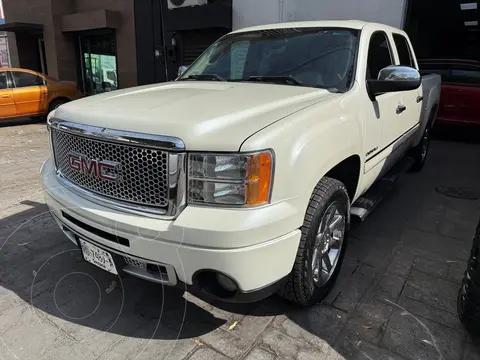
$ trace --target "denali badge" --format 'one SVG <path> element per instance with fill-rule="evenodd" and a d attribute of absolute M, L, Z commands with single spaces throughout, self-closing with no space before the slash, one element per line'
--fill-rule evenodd
<path fill-rule="evenodd" d="M 76 172 L 82 173 L 94 177 L 114 182 L 118 182 L 120 178 L 118 172 L 120 167 L 120 163 L 115 162 L 95 160 L 96 159 L 90 159 L 84 155 L 72 152 L 68 154 L 68 164 L 70 169 Z"/>

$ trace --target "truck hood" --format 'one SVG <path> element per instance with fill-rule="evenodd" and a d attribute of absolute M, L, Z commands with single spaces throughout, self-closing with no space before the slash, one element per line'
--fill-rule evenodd
<path fill-rule="evenodd" d="M 183 140 L 188 150 L 229 151 L 238 151 L 242 143 L 253 134 L 279 120 L 293 113 L 316 103 L 338 95 L 326 90 L 295 86 L 249 83 L 229 83 L 189 81 L 144 86 L 112 92 L 85 98 L 66 104 L 57 109 L 54 115 L 57 119 L 114 129 L 177 137 Z"/>

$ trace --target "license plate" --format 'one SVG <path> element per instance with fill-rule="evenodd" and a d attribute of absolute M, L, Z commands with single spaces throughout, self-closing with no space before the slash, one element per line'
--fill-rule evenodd
<path fill-rule="evenodd" d="M 96 246 L 92 244 L 81 239 L 79 239 L 82 250 L 83 255 L 85 260 L 98 267 L 113 274 L 119 275 L 118 274 L 111 254 Z"/>

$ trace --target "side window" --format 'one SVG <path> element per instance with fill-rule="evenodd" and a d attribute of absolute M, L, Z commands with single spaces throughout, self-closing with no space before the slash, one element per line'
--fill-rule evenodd
<path fill-rule="evenodd" d="M 453 66 L 452 72 L 452 76 L 450 82 L 461 84 L 476 85 L 480 85 L 480 69 L 472 66 L 461 65 Z"/>
<path fill-rule="evenodd" d="M 0 90 L 3 90 L 8 88 L 8 85 L 6 72 L 0 72 Z"/>
<path fill-rule="evenodd" d="M 44 85 L 43 79 L 39 76 L 29 73 L 24 72 L 20 72 L 16 71 L 18 72 L 12 72 L 12 75 L 14 83 L 16 88 L 23 87 L 40 86 Z"/>
<path fill-rule="evenodd" d="M 377 32 L 372 35 L 369 46 L 367 65 L 367 80 L 377 80 L 380 70 L 390 65 L 393 65 L 393 61 L 390 49 L 390 45 L 386 33 L 382 32 Z"/>
<path fill-rule="evenodd" d="M 400 61 L 400 65 L 412 67 L 414 68 L 415 67 L 414 62 L 412 58 L 410 47 L 405 37 L 401 35 L 397 34 L 393 34 L 394 41 L 397 49 Z"/>
<path fill-rule="evenodd" d="M 441 76 L 442 82 L 451 82 L 452 75 L 452 71 L 448 65 L 446 64 L 441 64 L 437 63 L 433 64 L 429 63 L 421 63 L 419 64 L 420 68 L 420 73 L 423 77 L 424 76 L 432 74 L 436 74 Z"/>

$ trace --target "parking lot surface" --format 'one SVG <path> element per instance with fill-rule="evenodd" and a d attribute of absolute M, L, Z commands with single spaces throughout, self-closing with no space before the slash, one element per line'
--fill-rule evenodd
<path fill-rule="evenodd" d="M 116 277 L 84 262 L 81 253 L 61 232 L 51 218 L 43 202 L 38 173 L 41 163 L 49 154 L 45 123 L 26 123 L 0 127 L 0 360 L 55 359 L 238 359 L 405 359 L 480 360 L 480 339 L 467 334 L 456 315 L 456 300 L 480 212 L 480 201 L 456 198 L 480 192 L 480 145 L 439 140 L 432 143 L 430 156 L 422 173 L 404 175 L 396 188 L 364 223 L 353 225 L 346 258 L 337 285 L 324 302 L 310 309 L 297 308 L 275 296 L 257 304 L 233 305 L 203 301 L 187 293 L 124 276 Z"/>

